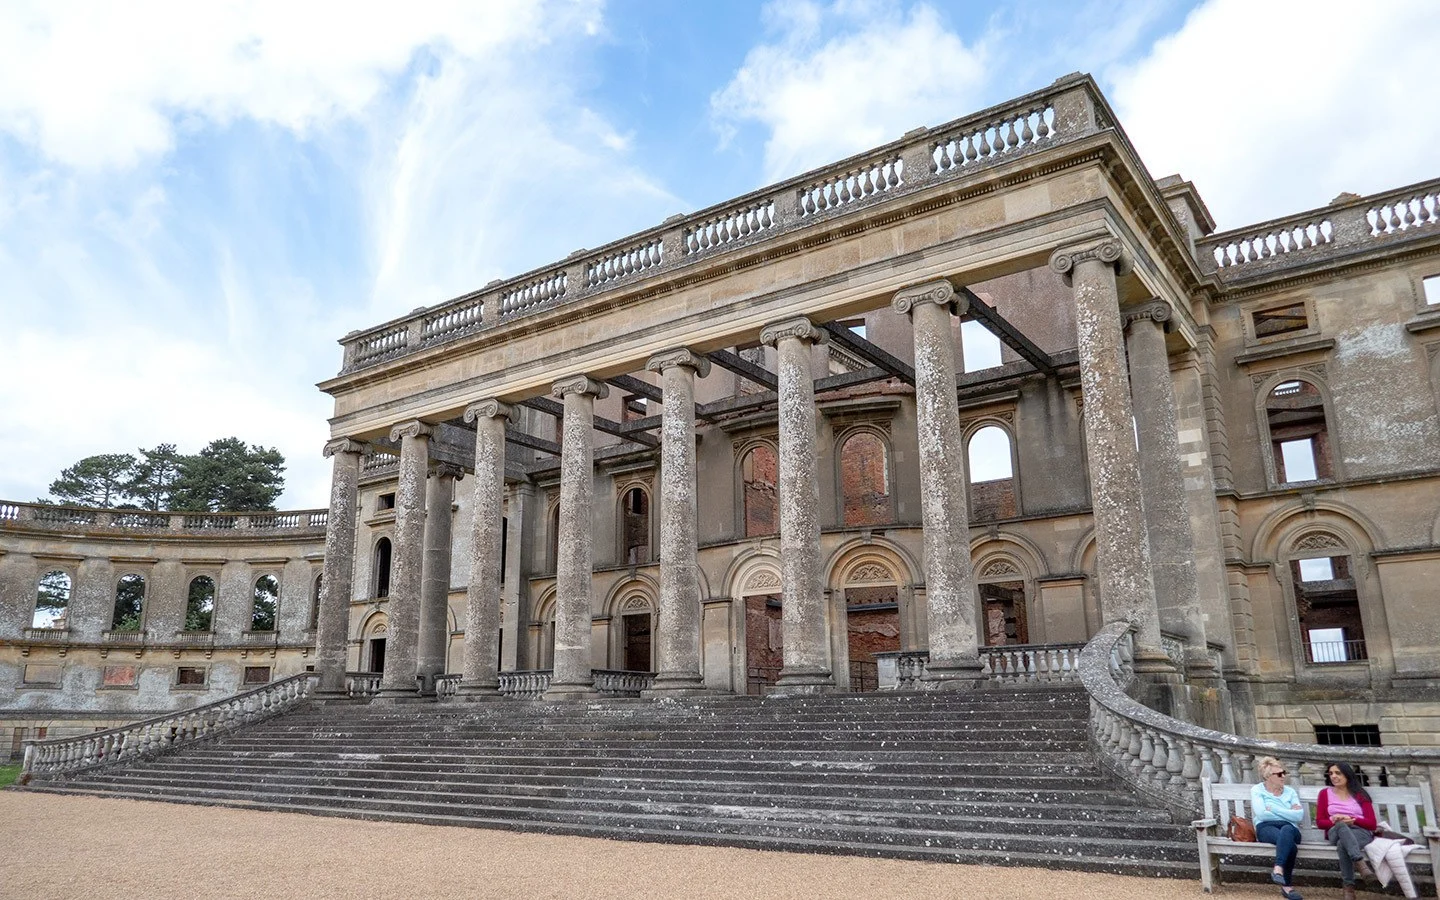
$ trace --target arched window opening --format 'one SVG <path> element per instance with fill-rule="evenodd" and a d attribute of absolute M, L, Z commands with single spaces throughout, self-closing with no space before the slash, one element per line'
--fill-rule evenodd
<path fill-rule="evenodd" d="M 650 559 L 650 506 L 648 493 L 640 487 L 634 487 L 626 491 L 622 499 L 622 538 L 623 542 L 622 555 L 625 562 L 632 565 L 648 563 Z"/>
<path fill-rule="evenodd" d="M 967 473 L 970 484 L 971 517 L 978 521 L 1012 518 L 1018 514 L 1013 468 L 1011 438 L 1005 429 L 995 425 L 988 425 L 981 428 L 971 436 L 967 449 Z"/>
<path fill-rule="evenodd" d="M 141 629 L 145 591 L 145 579 L 140 575 L 132 573 L 121 577 L 117 583 L 111 628 L 112 632 L 131 633 L 138 633 Z"/>
<path fill-rule="evenodd" d="M 1292 559 L 1290 564 L 1297 614 L 1306 663 L 1312 665 L 1343 663 L 1368 659 L 1356 583 L 1350 555 L 1334 555 Z"/>
<path fill-rule="evenodd" d="M 968 373 L 996 367 L 1002 365 L 1001 343 L 997 337 L 979 321 L 969 320 L 961 323 L 961 340 L 964 372 Z"/>
<path fill-rule="evenodd" d="M 32 618 L 31 628 L 54 629 L 66 629 L 68 625 L 68 606 L 72 591 L 72 580 L 70 575 L 62 570 L 53 570 L 44 574 L 39 580 L 36 603 Z"/>
<path fill-rule="evenodd" d="M 373 596 L 377 598 L 388 597 L 390 586 L 392 547 L 390 539 L 382 537 L 376 543 L 374 553 Z"/>
<path fill-rule="evenodd" d="M 277 579 L 272 575 L 259 576 L 254 584 L 251 622 L 249 631 L 268 632 L 275 630 L 279 598 L 279 587 Z"/>
<path fill-rule="evenodd" d="M 211 577 L 202 575 L 192 579 L 188 587 L 186 616 L 184 630 L 191 632 L 206 632 L 211 630 L 216 593 L 216 583 Z"/>
<path fill-rule="evenodd" d="M 1282 484 L 1332 479 L 1333 475 L 1330 444 L 1322 394 L 1316 386 L 1306 381 L 1296 380 L 1278 384 L 1268 396 L 1265 409 L 1277 482 Z"/>
<path fill-rule="evenodd" d="M 308 626 L 309 630 L 314 631 L 318 629 L 318 622 L 320 610 L 320 603 L 322 592 L 323 573 L 317 575 L 314 580 L 312 598 L 312 603 Z"/>
<path fill-rule="evenodd" d="M 628 671 L 649 672 L 653 669 L 652 656 L 653 615 L 648 604 L 641 598 L 633 598 L 625 604 L 621 616 L 621 660 L 623 668 Z"/>
<path fill-rule="evenodd" d="M 746 537 L 769 535 L 778 533 L 778 496 L 777 492 L 778 462 L 774 449 L 767 445 L 761 444 L 749 450 L 742 459 L 741 468 L 743 493 L 744 533 Z"/>
<path fill-rule="evenodd" d="M 839 454 L 841 489 L 843 500 L 843 521 L 846 526 L 884 524 L 892 521 L 887 447 L 881 437 L 869 431 L 860 431 L 845 439 Z"/>

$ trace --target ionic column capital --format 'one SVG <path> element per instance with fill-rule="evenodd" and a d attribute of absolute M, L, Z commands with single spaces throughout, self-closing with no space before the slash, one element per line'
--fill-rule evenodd
<path fill-rule="evenodd" d="M 440 462 L 431 466 L 429 470 L 429 474 L 438 478 L 451 478 L 458 481 L 464 477 L 465 471 L 462 467 L 450 463 Z"/>
<path fill-rule="evenodd" d="M 1154 299 L 1140 306 L 1124 310 L 1122 314 L 1123 326 L 1127 331 L 1134 322 L 1147 320 L 1159 323 L 1167 334 L 1174 328 L 1174 315 L 1171 306 L 1163 300 Z"/>
<path fill-rule="evenodd" d="M 603 399 L 609 396 L 609 387 L 603 383 L 595 381 L 584 375 L 575 375 L 555 382 L 552 387 L 552 395 L 561 399 L 570 394 L 585 394 L 590 395 L 597 399 Z"/>
<path fill-rule="evenodd" d="M 780 340 L 787 338 L 796 338 L 813 344 L 824 343 L 828 334 L 822 329 L 817 328 L 807 317 L 799 317 L 767 325 L 760 332 L 760 343 L 767 346 L 777 346 Z"/>
<path fill-rule="evenodd" d="M 366 450 L 366 444 L 347 438 L 331 440 L 325 444 L 323 450 L 323 455 L 326 459 L 339 453 L 363 455 Z"/>
<path fill-rule="evenodd" d="M 513 407 L 493 398 L 487 398 L 471 404 L 464 410 L 463 419 L 466 423 L 471 423 L 483 418 L 499 418 L 508 419 L 513 416 Z"/>
<path fill-rule="evenodd" d="M 435 427 L 416 419 L 393 427 L 390 434 L 390 439 L 396 442 L 408 437 L 420 437 L 431 438 L 435 432 Z"/>
<path fill-rule="evenodd" d="M 1131 258 L 1118 239 L 1110 237 L 1095 243 L 1057 249 L 1052 255 L 1049 261 L 1050 267 L 1069 282 L 1075 266 L 1084 261 L 1095 260 L 1114 267 L 1117 274 L 1126 274 L 1131 268 Z"/>
<path fill-rule="evenodd" d="M 931 303 L 944 307 L 958 315 L 964 315 L 968 308 L 968 298 L 958 295 L 954 287 L 949 281 L 941 279 L 907 287 L 896 293 L 892 300 L 892 307 L 896 312 L 909 315 L 918 304 Z"/>
<path fill-rule="evenodd" d="M 663 373 L 667 369 L 674 366 L 681 366 L 691 369 L 702 378 L 709 374 L 711 367 L 711 363 L 709 359 L 694 353 L 686 348 L 676 348 L 652 356 L 646 363 L 646 370 Z"/>

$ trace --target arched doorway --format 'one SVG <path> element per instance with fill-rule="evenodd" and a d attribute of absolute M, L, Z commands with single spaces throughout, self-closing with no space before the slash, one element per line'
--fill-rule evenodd
<path fill-rule="evenodd" d="M 901 636 L 899 606 L 899 580 L 888 560 L 873 554 L 860 554 L 846 563 L 839 580 L 844 602 L 845 653 L 847 661 L 844 673 L 836 672 L 838 685 L 853 691 L 875 691 L 879 686 L 877 654 L 901 651 Z"/>

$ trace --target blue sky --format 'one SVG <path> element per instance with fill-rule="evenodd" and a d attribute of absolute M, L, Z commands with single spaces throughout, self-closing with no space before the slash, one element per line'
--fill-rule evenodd
<path fill-rule="evenodd" d="M 1371 192 L 1440 175 L 1433 48 L 1440 45 L 1440 5 L 1424 0 L 1354 4 L 1252 0 L 979 3 L 868 0 L 683 3 L 656 0 L 391 3 L 0 2 L 0 497 L 27 501 L 41 495 L 60 469 L 84 456 L 173 442 L 187 453 L 222 435 L 280 448 L 289 461 L 284 508 L 324 506 L 329 468 L 320 456 L 331 404 L 313 385 L 339 370 L 338 337 L 365 327 L 897 137 L 1038 88 L 1073 70 L 1094 73 L 1155 176 L 1178 172 L 1195 181 L 1223 229 L 1322 205 L 1342 191 Z"/>

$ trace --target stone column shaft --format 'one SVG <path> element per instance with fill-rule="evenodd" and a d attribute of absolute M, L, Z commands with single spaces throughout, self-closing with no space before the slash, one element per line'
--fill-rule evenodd
<path fill-rule="evenodd" d="M 660 492 L 660 589 L 657 640 L 658 670 L 652 693 L 663 695 L 703 692 L 704 686 L 700 665 L 700 594 L 697 557 L 698 545 L 694 382 L 697 374 L 704 378 L 710 367 L 709 360 L 682 349 L 655 356 L 647 364 L 647 370 L 661 372 L 663 394 L 662 419 L 662 454 Z"/>
<path fill-rule="evenodd" d="M 563 399 L 561 479 L 556 576 L 557 596 L 552 681 L 546 696 L 553 699 L 580 698 L 594 695 L 591 646 L 593 554 L 593 400 L 608 396 L 608 387 L 580 375 L 554 384 L 553 393 Z"/>
<path fill-rule="evenodd" d="M 1136 627 L 1137 670 L 1166 670 L 1160 639 L 1129 382 L 1125 361 L 1116 277 L 1116 265 L 1122 265 L 1122 249 L 1118 240 L 1108 239 L 1087 248 L 1059 250 L 1051 257 L 1051 268 L 1070 279 L 1074 295 L 1084 411 L 1085 438 L 1091 487 L 1103 621 L 1126 620 Z"/>
<path fill-rule="evenodd" d="M 316 638 L 316 667 L 320 677 L 318 689 L 321 694 L 340 697 L 346 693 L 345 674 L 350 602 L 353 588 L 354 557 L 358 495 L 357 491 L 359 468 L 364 446 L 351 440 L 337 440 L 326 444 L 324 454 L 333 458 L 331 493 L 327 523 Z"/>
<path fill-rule="evenodd" d="M 501 590 L 502 523 L 506 445 L 505 428 L 511 412 L 510 407 L 495 400 L 485 400 L 472 405 L 465 412 L 465 420 L 475 422 L 476 432 L 471 549 L 471 578 L 468 593 L 463 679 L 459 692 L 469 699 L 500 698 L 498 679 Z"/>
<path fill-rule="evenodd" d="M 1201 679 L 1216 679 L 1219 675 L 1209 657 L 1196 564 L 1196 548 L 1180 457 L 1175 396 L 1165 341 L 1166 323 L 1173 315 L 1167 303 L 1157 300 L 1128 314 L 1128 360 L 1136 423 L 1141 445 L 1140 469 L 1160 627 L 1184 639 L 1187 670 Z"/>
<path fill-rule="evenodd" d="M 391 439 L 400 442 L 390 593 L 387 602 L 387 637 L 385 662 L 380 699 L 403 699 L 418 696 L 417 678 L 423 550 L 426 512 L 425 502 L 429 439 L 433 431 L 431 427 L 417 420 L 392 429 Z"/>
<path fill-rule="evenodd" d="M 966 489 L 965 448 L 959 420 L 956 384 L 957 361 L 950 312 L 957 304 L 953 285 L 939 280 L 899 291 L 892 304 L 897 311 L 910 314 L 914 332 L 916 405 L 930 658 L 925 679 L 932 687 L 945 688 L 972 684 L 981 677 L 976 620 L 976 600 L 970 546 Z"/>
<path fill-rule="evenodd" d="M 417 661 L 417 674 L 424 678 L 422 693 L 433 694 L 435 690 L 435 679 L 445 673 L 450 636 L 448 599 L 451 579 L 453 514 L 456 481 L 463 477 L 463 470 L 448 464 L 437 465 L 433 476 L 426 480 L 426 509 L 421 589 L 420 634 Z"/>
<path fill-rule="evenodd" d="M 779 455 L 778 487 L 782 582 L 783 666 L 775 689 L 781 693 L 815 693 L 833 688 L 834 682 L 827 643 L 823 584 L 821 574 L 818 470 L 816 454 L 816 414 L 811 358 L 811 346 L 824 340 L 824 334 L 803 317 L 767 326 L 761 333 L 761 343 L 777 347 Z"/>

